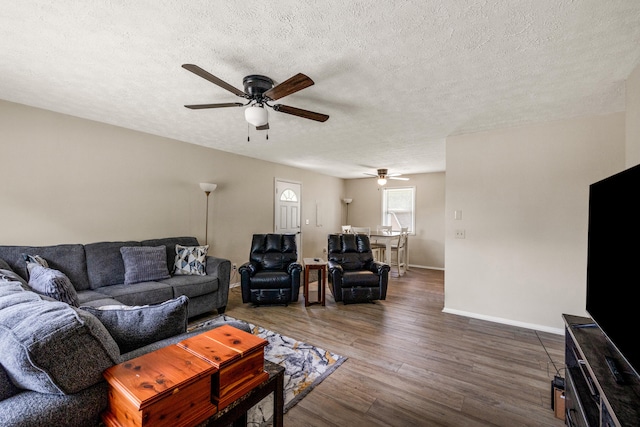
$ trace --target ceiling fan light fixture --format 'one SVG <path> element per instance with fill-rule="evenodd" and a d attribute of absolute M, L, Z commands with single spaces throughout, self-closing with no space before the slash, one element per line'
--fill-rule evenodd
<path fill-rule="evenodd" d="M 264 107 L 260 106 L 253 105 L 245 109 L 245 117 L 246 121 L 252 125 L 257 127 L 266 125 L 268 122 L 268 112 Z"/>
<path fill-rule="evenodd" d="M 384 177 L 379 177 L 377 181 L 378 185 L 382 186 L 386 184 L 387 182 L 386 178 Z"/>

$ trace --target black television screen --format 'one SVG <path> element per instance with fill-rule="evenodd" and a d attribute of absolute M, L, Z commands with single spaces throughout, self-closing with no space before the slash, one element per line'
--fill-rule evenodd
<path fill-rule="evenodd" d="M 640 195 L 640 164 L 590 185 L 589 192 L 589 209 L 586 310 L 621 355 L 625 358 L 638 376 L 640 372 L 640 355 L 638 337 L 639 318 L 640 300 L 637 296 L 640 291 Z"/>

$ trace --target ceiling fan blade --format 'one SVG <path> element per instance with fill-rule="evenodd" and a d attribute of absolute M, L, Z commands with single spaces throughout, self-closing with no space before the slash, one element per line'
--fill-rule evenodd
<path fill-rule="evenodd" d="M 189 105 L 185 105 L 186 108 L 193 109 L 205 109 L 214 108 L 235 107 L 241 107 L 245 105 L 241 103 L 217 103 L 215 104 L 205 104 Z"/>
<path fill-rule="evenodd" d="M 241 90 L 236 88 L 222 80 L 211 74 L 205 70 L 196 65 L 192 64 L 183 64 L 182 67 L 203 78 L 231 92 L 240 97 L 245 97 L 245 93 Z"/>
<path fill-rule="evenodd" d="M 256 126 L 256 130 L 267 130 L 269 129 L 269 125 L 267 122 L 267 124 L 260 126 Z"/>
<path fill-rule="evenodd" d="M 410 178 L 399 177 L 387 176 L 387 179 L 396 180 L 408 181 L 409 179 Z"/>
<path fill-rule="evenodd" d="M 314 84 L 314 81 L 307 76 L 301 73 L 299 73 L 294 76 L 270 89 L 265 92 L 264 96 L 269 98 L 272 100 L 276 100 L 301 90 Z"/>
<path fill-rule="evenodd" d="M 280 104 L 275 104 L 273 107 L 274 110 L 280 112 L 297 116 L 304 118 L 313 120 L 321 122 L 325 122 L 329 117 L 328 115 L 297 108 Z"/>

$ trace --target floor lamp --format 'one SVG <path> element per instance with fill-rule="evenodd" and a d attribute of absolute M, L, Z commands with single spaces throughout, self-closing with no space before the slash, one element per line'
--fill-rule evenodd
<path fill-rule="evenodd" d="M 210 193 L 214 191 L 217 187 L 217 184 L 209 183 L 200 183 L 200 188 L 205 192 L 206 196 L 206 208 L 205 231 L 205 245 L 209 244 L 208 243 L 208 217 L 209 197 Z"/>
<path fill-rule="evenodd" d="M 346 222 L 345 224 L 349 225 L 348 216 L 348 208 L 349 204 L 354 200 L 351 198 L 344 198 L 343 201 L 346 205 Z"/>

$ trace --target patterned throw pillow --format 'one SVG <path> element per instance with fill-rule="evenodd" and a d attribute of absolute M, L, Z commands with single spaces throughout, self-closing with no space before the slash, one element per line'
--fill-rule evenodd
<path fill-rule="evenodd" d="M 26 264 L 27 270 L 27 280 L 29 277 L 30 271 L 29 266 L 35 264 L 41 265 L 42 266 L 48 268 L 49 266 L 46 260 L 40 256 L 38 255 L 31 255 L 23 253 L 22 256 L 24 259 Z"/>
<path fill-rule="evenodd" d="M 167 279 L 170 277 L 167 265 L 167 261 L 166 246 L 146 247 L 147 246 L 136 247 L 126 247 L 119 248 L 123 259 L 125 270 L 125 284 L 133 284 L 141 282 L 152 281 Z"/>
<path fill-rule="evenodd" d="M 202 246 L 183 246 L 176 243 L 176 253 L 174 275 L 206 275 L 206 258 L 209 246 L 208 245 Z"/>
<path fill-rule="evenodd" d="M 42 266 L 40 263 L 30 262 L 27 264 L 29 272 L 29 280 L 28 284 L 36 293 L 50 297 L 78 308 L 79 304 L 77 293 L 68 277 L 63 273 L 57 270 Z"/>

